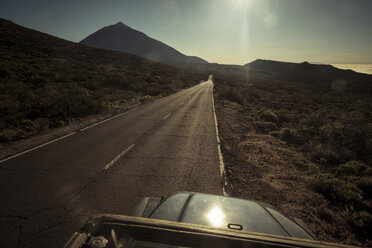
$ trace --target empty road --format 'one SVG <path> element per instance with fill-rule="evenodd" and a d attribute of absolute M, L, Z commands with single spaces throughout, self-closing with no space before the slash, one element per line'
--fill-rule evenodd
<path fill-rule="evenodd" d="M 58 141 L 0 163 L 0 247 L 62 247 L 71 235 L 78 230 L 89 216 L 99 213 L 110 213 L 130 215 L 132 210 L 142 197 L 167 195 L 176 191 L 191 191 L 222 194 L 222 184 L 217 146 L 216 130 L 213 109 L 213 83 L 210 81 L 142 106 L 110 120 L 80 131 Z"/>

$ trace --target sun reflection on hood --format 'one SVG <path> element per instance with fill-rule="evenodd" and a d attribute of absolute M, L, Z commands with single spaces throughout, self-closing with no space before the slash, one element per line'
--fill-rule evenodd
<path fill-rule="evenodd" d="M 221 209 L 219 207 L 215 206 L 208 212 L 207 217 L 210 222 L 212 226 L 217 227 L 221 226 L 224 218 L 225 218 L 225 216 Z"/>

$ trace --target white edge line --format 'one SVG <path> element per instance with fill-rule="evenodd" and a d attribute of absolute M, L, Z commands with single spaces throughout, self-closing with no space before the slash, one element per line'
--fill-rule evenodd
<path fill-rule="evenodd" d="M 73 132 L 71 133 L 66 135 L 55 139 L 51 141 L 45 143 L 32 148 L 19 153 L 12 156 L 6 158 L 2 160 L 0 160 L 0 164 L 1 163 L 14 158 L 29 152 L 37 149 L 50 144 L 63 139 L 68 137 L 76 133 L 77 132 Z"/>
<path fill-rule="evenodd" d="M 165 120 L 173 113 L 168 113 L 164 118 L 163 116 L 163 120 Z"/>
<path fill-rule="evenodd" d="M 125 112 L 109 118 L 96 123 L 81 129 L 79 130 L 82 131 L 83 131 L 93 127 L 99 125 L 103 123 L 111 120 L 118 117 L 126 114 L 139 108 L 140 107 L 135 107 L 137 108 L 134 108 L 130 110 Z"/>
<path fill-rule="evenodd" d="M 111 161 L 104 167 L 103 166 L 103 170 L 107 170 L 108 169 L 123 156 L 132 149 L 135 145 L 136 144 L 133 144 L 131 145 L 126 149 L 123 151 Z"/>
<path fill-rule="evenodd" d="M 19 153 L 3 159 L 1 161 L 0 159 L 0 163 L 1 163 L 14 158 L 20 156 L 29 152 L 37 149 L 55 142 L 68 137 L 78 132 L 75 131 L 71 133 L 53 140 L 37 146 Z M 141 107 L 137 107 L 125 112 L 109 118 L 91 125 L 81 129 L 78 131 L 83 131 L 103 123 L 123 115 L 140 108 Z M 183 90 L 187 90 L 185 89 L 183 89 L 179 91 L 167 96 L 165 97 L 170 97 L 168 96 L 174 95 L 178 93 Z M 169 112 L 168 116 L 164 117 L 165 119 L 169 117 L 172 114 L 170 113 Z M 155 101 L 154 102 L 158 101 L 164 98 L 163 96 L 162 98 L 158 99 Z M 186 89 L 188 89 L 194 87 L 193 85 L 192 87 Z"/>
<path fill-rule="evenodd" d="M 216 115 L 214 103 L 213 86 L 214 86 L 212 81 L 212 102 L 214 117 L 216 133 L 217 143 L 217 147 L 219 160 L 220 166 L 220 174 L 221 178 L 224 182 L 222 183 L 224 184 L 222 189 L 223 193 L 224 196 L 228 196 L 227 192 L 225 191 L 225 187 L 227 184 L 225 172 L 225 167 L 221 150 L 221 143 L 219 137 L 218 125 Z"/>
<path fill-rule="evenodd" d="M 8 160 L 12 159 L 27 153 L 34 150 L 38 149 L 42 147 L 53 143 L 57 141 L 61 140 L 70 136 L 78 132 L 75 131 L 71 133 L 61 137 L 57 138 L 53 140 L 37 146 L 14 155 L 1 160 L 0 159 L 0 163 L 4 162 Z M 82 129 L 78 130 L 80 131 L 83 131 L 108 121 L 123 115 L 135 110 L 139 108 L 140 107 L 137 107 L 125 112 L 109 118 L 91 125 Z"/>

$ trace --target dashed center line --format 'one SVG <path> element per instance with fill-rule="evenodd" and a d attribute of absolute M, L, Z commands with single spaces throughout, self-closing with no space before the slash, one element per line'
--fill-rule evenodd
<path fill-rule="evenodd" d="M 103 166 L 103 170 L 107 170 L 108 169 L 123 156 L 132 149 L 135 145 L 136 144 L 133 144 L 131 145 L 126 149 L 122 152 L 110 162 L 104 167 Z"/>
<path fill-rule="evenodd" d="M 101 124 L 105 122 L 109 121 L 113 119 L 129 113 L 130 112 L 135 110 L 139 108 L 140 107 L 135 107 L 137 108 L 134 108 L 130 110 L 125 112 L 109 118 L 102 121 L 96 123 L 87 127 L 81 129 L 80 131 L 83 131 L 93 127 Z"/>
<path fill-rule="evenodd" d="M 163 120 L 165 120 L 173 113 L 168 113 L 164 118 L 163 116 Z"/>

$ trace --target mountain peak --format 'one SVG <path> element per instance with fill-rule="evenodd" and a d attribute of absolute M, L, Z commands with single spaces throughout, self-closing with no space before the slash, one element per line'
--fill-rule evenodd
<path fill-rule="evenodd" d="M 123 27 L 129 27 L 122 22 L 120 21 L 115 24 L 114 25 L 114 26 Z"/>
<path fill-rule="evenodd" d="M 79 43 L 93 47 L 124 52 L 147 58 L 155 61 L 172 65 L 195 64 L 206 64 L 208 62 L 200 58 L 191 56 L 186 56 L 173 48 L 161 42 L 150 37 L 145 34 L 130 27 L 120 21 L 115 24 L 102 28 L 84 39 Z"/>

